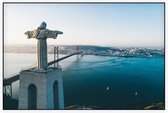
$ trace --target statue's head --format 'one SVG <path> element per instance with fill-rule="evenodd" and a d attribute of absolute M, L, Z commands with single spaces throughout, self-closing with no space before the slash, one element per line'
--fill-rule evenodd
<path fill-rule="evenodd" d="M 37 28 L 42 29 L 46 29 L 47 24 L 44 22 L 42 22 L 40 26 Z"/>

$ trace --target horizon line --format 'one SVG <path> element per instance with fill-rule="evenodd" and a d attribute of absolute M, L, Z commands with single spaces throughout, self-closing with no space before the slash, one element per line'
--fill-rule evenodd
<path fill-rule="evenodd" d="M 160 48 L 165 49 L 165 45 L 164 47 L 160 47 L 156 46 L 158 47 L 148 46 L 117 46 L 103 45 L 93 45 L 87 44 L 89 45 L 85 44 L 60 44 L 56 45 L 55 43 L 55 46 L 92 46 L 105 47 L 119 48 Z M 36 46 L 36 44 L 6 44 L 5 46 L 5 43 L 3 47 L 8 46 Z M 54 46 L 54 44 L 49 44 L 46 46 Z"/>

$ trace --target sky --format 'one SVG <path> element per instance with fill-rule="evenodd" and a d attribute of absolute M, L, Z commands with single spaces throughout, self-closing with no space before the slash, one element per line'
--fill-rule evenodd
<path fill-rule="evenodd" d="M 50 45 L 95 45 L 99 46 L 120 47 L 155 47 L 164 48 L 164 4 L 4 4 L 4 45 L 22 45 L 31 44 L 36 45 L 37 41 L 36 39 L 27 39 L 27 36 L 23 33 L 36 29 L 44 20 L 47 24 L 47 29 L 54 30 L 58 30 L 63 32 L 64 34 L 58 36 L 57 39 L 47 39 L 47 43 Z"/>

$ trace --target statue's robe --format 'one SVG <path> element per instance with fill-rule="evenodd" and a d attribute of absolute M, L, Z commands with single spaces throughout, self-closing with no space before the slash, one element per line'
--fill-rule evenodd
<path fill-rule="evenodd" d="M 48 64 L 47 59 L 47 44 L 46 39 L 48 38 L 52 38 L 56 39 L 58 34 L 62 34 L 62 32 L 58 31 L 53 31 L 46 29 L 41 29 L 43 30 L 37 29 L 36 29 L 32 31 L 28 31 L 24 34 L 27 34 L 28 38 L 34 38 L 38 39 L 37 46 L 37 52 L 38 66 L 37 65 L 38 69 L 45 69 L 43 70 L 47 69 L 48 65 L 47 62 Z"/>

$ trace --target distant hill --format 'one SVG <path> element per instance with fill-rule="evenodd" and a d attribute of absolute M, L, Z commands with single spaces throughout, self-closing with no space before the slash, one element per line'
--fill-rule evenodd
<path fill-rule="evenodd" d="M 62 54 L 71 54 L 77 51 L 77 47 L 79 47 L 79 51 L 83 51 L 82 54 L 85 55 L 92 55 L 105 56 L 109 56 L 126 57 L 157 57 L 164 56 L 165 50 L 163 49 L 145 48 L 129 47 L 131 48 L 123 48 L 105 47 L 98 46 L 86 45 L 59 45 L 59 53 Z M 7 53 L 36 53 L 36 46 L 26 45 L 20 45 L 16 46 L 5 46 L 4 48 L 4 52 Z M 54 52 L 54 45 L 49 45 L 48 48 L 48 52 L 49 54 L 53 54 Z"/>

